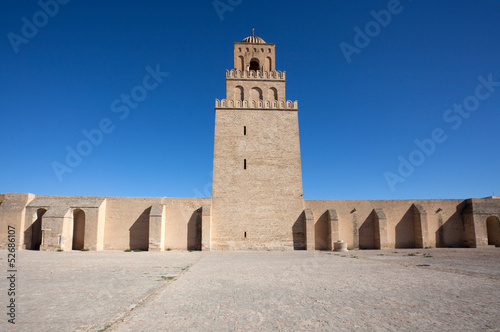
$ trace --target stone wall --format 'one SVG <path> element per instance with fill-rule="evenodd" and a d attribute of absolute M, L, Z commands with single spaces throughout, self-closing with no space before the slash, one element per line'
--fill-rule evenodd
<path fill-rule="evenodd" d="M 341 240 L 348 243 L 348 247 L 366 249 L 391 248 L 457 247 L 469 246 L 474 247 L 487 245 L 486 219 L 491 216 L 497 216 L 500 211 L 500 199 L 476 199 L 472 200 L 446 199 L 444 200 L 309 200 L 304 201 L 305 208 L 313 211 L 314 218 L 315 244 L 315 249 L 328 250 L 332 249 L 332 241 Z M 470 226 L 466 228 L 468 217 Z M 331 225 L 334 218 L 334 224 L 337 230 Z M 336 217 L 332 218 L 332 210 Z"/>
<path fill-rule="evenodd" d="M 500 246 L 500 198 L 432 200 L 294 200 L 289 197 L 281 201 L 277 199 L 259 198 L 259 193 L 249 190 L 248 194 L 258 196 L 232 197 L 231 192 L 216 199 L 179 198 L 85 197 L 44 196 L 18 193 L 1 194 L 0 215 L 0 248 L 6 249 L 8 244 L 7 226 L 15 226 L 17 249 L 71 250 L 73 246 L 74 220 L 84 216 L 84 250 L 114 250 L 135 249 L 160 251 L 169 249 L 190 250 L 244 249 L 255 250 L 311 249 L 331 250 L 335 241 L 344 240 L 350 248 L 373 249 L 400 248 Z M 276 190 L 270 182 L 267 191 Z"/>
<path fill-rule="evenodd" d="M 75 247 L 74 239 L 78 236 L 77 247 L 83 240 L 83 250 L 113 250 L 136 249 L 144 250 L 189 249 L 201 250 L 202 242 L 202 207 L 206 207 L 204 220 L 209 224 L 211 211 L 210 199 L 184 198 L 142 198 L 120 197 L 85 197 L 47 196 L 27 194 L 9 194 L 4 194 L 0 209 L 0 248 L 6 249 L 8 244 L 7 233 L 8 226 L 15 226 L 17 249 L 52 250 L 71 250 Z M 83 234 L 74 229 L 75 220 L 82 224 Z M 210 223 L 205 230 L 209 237 Z"/>
<path fill-rule="evenodd" d="M 302 183 L 298 123 L 298 111 L 281 111 L 217 109 L 215 124 L 214 165 L 212 209 L 212 248 L 226 249 L 292 249 L 294 245 L 293 229 L 297 228 L 295 224 L 303 218 Z"/>
<path fill-rule="evenodd" d="M 107 204 L 105 238 L 105 249 L 136 249 L 147 250 L 150 244 L 150 239 L 157 239 L 151 245 L 156 249 L 201 249 L 201 226 L 202 206 L 210 206 L 210 199 L 194 198 L 143 198 L 121 197 L 107 197 Z M 162 231 L 161 220 L 164 220 L 163 248 L 156 242 L 162 238 L 161 234 L 158 234 L 158 230 Z M 159 215 L 157 206 L 152 216 L 151 211 L 154 205 L 164 206 L 164 216 Z M 160 225 L 150 229 L 150 218 L 157 223 L 160 218 Z M 157 229 L 155 234 L 149 233 Z M 163 207 L 158 209 L 163 212 Z"/>

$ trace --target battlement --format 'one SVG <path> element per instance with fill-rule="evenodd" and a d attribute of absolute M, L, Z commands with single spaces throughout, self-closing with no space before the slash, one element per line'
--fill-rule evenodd
<path fill-rule="evenodd" d="M 253 70 L 249 71 L 245 71 L 234 69 L 226 70 L 226 79 L 260 79 L 279 80 L 283 81 L 286 80 L 286 71 L 255 71 Z"/>
<path fill-rule="evenodd" d="M 298 110 L 298 101 L 268 101 L 258 100 L 260 101 L 252 100 L 242 100 L 244 101 L 236 100 L 238 101 L 231 100 L 221 99 L 223 100 L 215 99 L 215 109 L 221 108 L 250 109 L 274 109 L 281 110 L 285 109 L 290 110 Z"/>

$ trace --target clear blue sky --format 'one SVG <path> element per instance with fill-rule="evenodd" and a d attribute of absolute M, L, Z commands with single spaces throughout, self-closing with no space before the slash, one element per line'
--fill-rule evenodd
<path fill-rule="evenodd" d="M 213 150 L 214 100 L 225 98 L 225 69 L 232 69 L 232 44 L 251 34 L 251 26 L 267 42 L 276 43 L 277 70 L 287 70 L 287 99 L 298 100 L 304 199 L 470 198 L 500 195 L 500 84 L 490 83 L 485 87 L 478 78 L 500 83 L 500 1 L 401 0 L 399 7 L 392 1 L 268 1 L 232 0 L 233 6 L 215 9 L 212 1 L 91 1 L 73 0 L 61 5 L 53 17 L 42 13 L 39 3 L 33 0 L 3 0 L 0 5 L 0 70 L 0 139 L 2 143 L 0 170 L 0 192 L 25 192 L 52 195 L 210 197 Z M 88 153 L 83 130 L 97 129 L 104 118 L 113 129 Z M 60 182 L 52 165 L 66 165 L 67 147 L 77 150 L 78 145 L 87 155 L 72 161 L 71 172 L 63 172 Z M 155 80 L 146 81 L 151 90 L 141 89 L 148 67 L 168 73 L 155 88 Z M 145 97 L 125 114 L 120 97 L 135 89 L 136 96 Z M 378 24 L 370 11 L 378 11 L 393 10 L 390 22 L 381 14 Z M 437 142 L 420 149 L 414 141 L 429 142 L 437 128 Z M 413 170 L 401 166 L 400 156 L 407 161 L 413 157 Z M 357 35 L 355 27 L 371 35 L 369 43 Z M 453 106 L 465 103 L 470 111 L 453 112 Z M 340 45 L 352 51 L 349 64 Z M 39 26 L 35 32 L 29 26 L 35 21 Z M 386 178 L 391 173 L 392 188 Z"/>

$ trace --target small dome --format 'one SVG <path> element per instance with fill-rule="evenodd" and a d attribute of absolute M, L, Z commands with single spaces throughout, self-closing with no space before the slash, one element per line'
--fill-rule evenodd
<path fill-rule="evenodd" d="M 265 42 L 262 38 L 255 36 L 249 36 L 242 40 L 242 43 L 262 44 L 265 44 Z"/>

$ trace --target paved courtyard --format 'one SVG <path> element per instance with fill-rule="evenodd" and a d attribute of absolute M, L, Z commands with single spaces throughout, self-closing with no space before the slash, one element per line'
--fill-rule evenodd
<path fill-rule="evenodd" d="M 110 251 L 96 252 L 48 252 L 18 251 L 18 273 L 16 283 L 16 326 L 7 323 L 8 280 L 2 277 L 1 295 L 3 311 L 0 330 L 33 331 L 320 331 L 500 331 L 500 248 L 479 249 L 402 249 L 337 252 L 198 252 L 172 251 L 159 253 Z M 0 263 L 7 277 L 7 251 L 0 251 Z"/>

